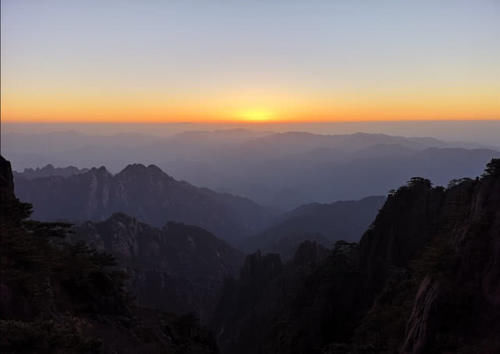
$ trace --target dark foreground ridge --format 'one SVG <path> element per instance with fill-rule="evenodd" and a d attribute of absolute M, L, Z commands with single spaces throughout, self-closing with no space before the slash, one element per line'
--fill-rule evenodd
<path fill-rule="evenodd" d="M 201 303 L 189 299 L 208 299 L 214 303 L 204 309 L 222 352 L 247 354 L 434 353 L 500 353 L 500 179 L 500 159 L 492 160 L 480 178 L 455 180 L 445 188 L 432 186 L 428 179 L 414 178 L 406 185 L 392 192 L 359 243 L 338 241 L 332 251 L 310 240 L 301 244 L 290 261 L 283 262 L 278 254 L 255 253 L 247 257 L 237 279 L 221 280 L 232 273 L 239 256 L 234 250 L 205 230 L 176 223 L 159 230 L 120 213 L 103 222 L 88 222 L 77 228 L 70 244 L 65 239 L 70 224 L 30 221 L 31 206 L 18 200 L 14 194 L 10 163 L 0 158 L 0 257 L 0 352 L 61 353 L 217 353 L 215 340 L 193 315 L 181 316 L 138 308 L 124 289 L 128 282 L 137 283 L 153 274 L 146 288 L 137 287 L 139 301 L 161 308 L 177 307 L 168 290 L 196 289 L 185 293 L 185 307 L 195 308 Z M 117 256 L 119 267 L 113 258 L 78 241 L 82 239 Z M 179 287 L 168 275 L 182 276 L 187 288 Z M 216 302 L 216 288 L 222 284 L 221 295 Z M 123 267 L 130 277 L 127 283 Z M 162 174 L 154 168 L 150 173 Z M 158 285 L 166 281 L 164 290 Z"/>
<path fill-rule="evenodd" d="M 259 252 L 247 257 L 238 280 L 227 281 L 212 324 L 223 353 L 331 354 L 350 353 L 500 353 L 500 190 L 500 159 L 493 159 L 481 178 L 452 181 L 447 188 L 435 187 L 426 179 L 414 178 L 406 185 L 391 193 L 376 218 L 359 243 L 337 242 L 332 252 L 312 242 L 303 243 L 291 261 L 284 264 L 276 254 L 263 255 Z"/>
<path fill-rule="evenodd" d="M 14 194 L 11 168 L 9 162 L 0 156 L 0 353 L 7 353 L 213 353 L 217 353 L 216 345 L 209 332 L 198 325 L 197 319 L 192 316 L 180 316 L 137 308 L 124 289 L 124 274 L 116 269 L 114 260 L 111 256 L 96 251 L 81 243 L 68 243 L 63 239 L 70 225 L 59 223 L 44 223 L 27 220 L 31 213 L 31 205 L 19 201 Z"/>

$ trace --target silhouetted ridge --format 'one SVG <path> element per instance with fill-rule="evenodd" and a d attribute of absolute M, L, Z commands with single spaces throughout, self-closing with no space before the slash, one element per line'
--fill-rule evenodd
<path fill-rule="evenodd" d="M 227 282 L 212 322 L 223 353 L 323 354 L 358 353 L 489 353 L 500 352 L 500 288 L 499 284 L 500 240 L 500 159 L 492 159 L 481 178 L 451 181 L 449 188 L 435 187 L 425 178 L 413 178 L 404 186 L 391 192 L 375 220 L 362 237 L 360 243 L 338 242 L 324 259 L 307 243 L 300 246 L 293 260 L 278 267 L 269 267 L 259 252 L 251 257 L 249 270 L 237 280 Z"/>
<path fill-rule="evenodd" d="M 57 176 L 66 177 L 77 174 L 83 173 L 88 171 L 88 169 L 80 169 L 74 166 L 62 167 L 55 167 L 51 164 L 47 164 L 47 165 L 41 168 L 26 168 L 21 172 L 12 171 L 15 178 L 25 178 L 29 179 L 46 177 Z"/>

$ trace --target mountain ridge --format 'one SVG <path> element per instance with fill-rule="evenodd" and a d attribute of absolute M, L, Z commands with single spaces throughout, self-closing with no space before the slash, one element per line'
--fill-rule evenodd
<path fill-rule="evenodd" d="M 258 234 L 245 239 L 240 245 L 246 252 L 253 252 L 260 248 L 262 252 L 278 253 L 285 259 L 290 259 L 301 242 L 307 240 L 313 240 L 330 249 L 336 241 L 343 240 L 350 242 L 358 242 L 364 232 L 375 218 L 378 211 L 382 206 L 386 198 L 381 196 L 372 196 L 354 201 L 339 201 L 331 203 L 314 203 L 306 204 L 283 214 L 265 230 Z"/>
<path fill-rule="evenodd" d="M 16 193 L 22 199 L 35 205 L 34 217 L 43 220 L 65 220 L 76 221 L 105 219 L 115 212 L 124 212 L 155 226 L 161 226 L 168 221 L 177 221 L 200 226 L 227 240 L 234 241 L 264 226 L 270 219 L 272 212 L 245 198 L 223 193 L 218 193 L 206 188 L 200 188 L 183 181 L 178 181 L 154 165 L 131 164 L 115 175 L 111 174 L 105 167 L 93 168 L 87 172 L 62 178 L 58 176 L 30 179 L 16 178 Z"/>

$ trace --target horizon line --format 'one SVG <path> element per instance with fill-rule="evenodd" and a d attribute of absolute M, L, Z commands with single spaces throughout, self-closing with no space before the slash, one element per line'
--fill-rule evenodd
<path fill-rule="evenodd" d="M 500 121 L 500 118 L 461 118 L 437 119 L 433 118 L 411 119 L 368 119 L 346 120 L 297 120 L 281 121 L 277 120 L 273 121 L 245 121 L 229 120 L 199 121 L 119 121 L 115 120 L 105 121 L 65 121 L 53 120 L 40 121 L 36 120 L 30 121 L 26 120 L 16 121 L 9 120 L 5 121 L 0 118 L 0 122 L 3 124 L 51 124 L 118 124 L 136 125 L 141 124 L 153 125 L 174 124 L 178 125 L 187 124 L 213 124 L 256 125 L 269 125 L 292 124 L 324 124 L 347 123 L 402 123 L 406 122 L 410 123 L 421 122 L 423 123 L 428 122 L 491 122 Z"/>

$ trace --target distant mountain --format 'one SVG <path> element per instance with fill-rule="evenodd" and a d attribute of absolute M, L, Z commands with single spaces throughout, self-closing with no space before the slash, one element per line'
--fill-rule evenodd
<path fill-rule="evenodd" d="M 215 342 L 209 331 L 201 326 L 193 315 L 179 316 L 162 312 L 138 308 L 124 288 L 124 274 L 116 268 L 115 260 L 108 254 L 99 252 L 81 243 L 70 243 L 65 240 L 69 225 L 58 223 L 46 223 L 29 220 L 31 206 L 18 200 L 15 195 L 10 163 L 0 156 L 0 257 L 2 264 L 0 271 L 0 353 L 52 353 L 56 354 L 79 353 L 125 354 L 140 353 L 158 354 L 162 353 L 183 354 L 187 353 L 214 354 L 218 352 Z"/>
<path fill-rule="evenodd" d="M 87 172 L 88 172 L 88 169 L 80 169 L 76 167 L 72 166 L 64 167 L 54 167 L 51 163 L 41 168 L 26 168 L 21 172 L 12 171 L 15 178 L 35 179 L 36 178 L 57 176 L 66 177 Z"/>
<path fill-rule="evenodd" d="M 403 184 L 413 176 L 426 175 L 437 184 L 445 184 L 454 177 L 472 177 L 480 173 L 485 163 L 498 154 L 495 149 L 472 143 L 448 142 L 428 137 L 411 137 L 363 133 L 328 135 L 299 132 L 275 133 L 264 131 L 237 129 L 207 131 L 189 131 L 162 138 L 138 134 L 118 135 L 89 135 L 73 132 L 66 132 L 26 135 L 16 133 L 6 134 L 2 141 L 3 151 L 13 162 L 16 169 L 41 166 L 49 163 L 59 166 L 73 165 L 82 168 L 104 165 L 110 171 L 114 173 L 137 161 L 158 166 L 177 178 L 201 186 L 205 186 L 215 191 L 229 193 L 246 197 L 260 204 L 285 211 L 295 208 L 300 205 L 314 202 L 327 203 L 338 200 L 354 200 L 370 195 L 382 195 L 395 186 Z"/>
<path fill-rule="evenodd" d="M 112 175 L 104 167 L 93 168 L 87 172 L 66 177 L 56 176 L 34 179 L 16 178 L 16 194 L 24 201 L 32 203 L 35 209 L 33 217 L 40 220 L 67 220 L 72 221 L 103 220 L 118 212 L 126 213 L 154 226 L 162 226 L 168 221 L 181 222 L 201 227 L 226 240 L 235 241 L 263 229 L 269 220 L 270 214 L 268 210 L 247 199 L 227 194 L 217 193 L 208 189 L 196 187 L 188 183 L 175 180 L 154 165 L 146 166 L 138 164 L 128 166 L 118 174 Z"/>
<path fill-rule="evenodd" d="M 177 150 L 172 140 L 157 145 L 165 147 L 157 151 L 177 151 L 175 156 L 164 155 L 156 158 L 161 166 L 167 166 L 173 174 L 194 183 L 207 186 L 215 190 L 246 196 L 259 203 L 287 211 L 300 205 L 314 202 L 327 203 L 337 200 L 354 200 L 370 195 L 382 195 L 392 188 L 405 182 L 414 175 L 428 175 L 436 184 L 446 184 L 449 180 L 458 176 L 472 177 L 480 173 L 487 162 L 498 154 L 497 150 L 482 148 L 471 148 L 471 144 L 450 143 L 431 138 L 407 137 L 360 133 L 345 135 L 323 135 L 298 132 L 288 132 L 257 137 L 219 146 L 212 142 L 211 148 L 198 148 L 195 139 L 189 146 L 189 150 Z"/>
<path fill-rule="evenodd" d="M 425 137 L 406 137 L 394 136 L 383 134 L 375 134 L 359 133 L 344 135 L 323 135 L 301 132 L 287 132 L 283 133 L 272 134 L 262 137 L 253 139 L 243 144 L 241 148 L 245 150 L 258 151 L 270 153 L 274 156 L 295 154 L 320 148 L 327 149 L 335 149 L 346 152 L 362 150 L 372 146 L 384 144 L 387 145 L 398 145 L 406 148 L 419 149 L 423 149 L 431 147 L 445 147 L 449 145 L 445 142 L 437 139 Z"/>
<path fill-rule="evenodd" d="M 500 353 L 500 285 L 500 159 L 492 159 L 480 178 L 453 180 L 447 188 L 433 187 L 429 179 L 413 178 L 407 184 L 392 192 L 359 243 L 337 242 L 333 250 L 324 255 L 323 247 L 309 241 L 300 246 L 295 256 L 285 264 L 277 254 L 263 255 L 259 252 L 247 257 L 238 279 L 227 281 L 212 322 L 222 353 L 301 354 L 415 353 Z"/>
<path fill-rule="evenodd" d="M 115 214 L 103 222 L 86 222 L 75 228 L 74 239 L 84 241 L 98 250 L 112 254 L 130 277 L 130 289 L 137 298 L 138 304 L 150 308 L 155 308 L 180 314 L 195 312 L 204 321 L 212 311 L 218 294 L 225 278 L 236 275 L 243 261 L 243 254 L 229 246 L 228 244 L 201 228 L 170 222 L 161 229 L 154 228 L 123 214 Z"/>
<path fill-rule="evenodd" d="M 283 215 L 278 221 L 264 231 L 243 241 L 241 247 L 249 252 L 254 252 L 258 249 L 264 252 L 279 253 L 283 259 L 290 259 L 293 255 L 299 244 L 306 240 L 315 241 L 326 247 L 331 247 L 336 241 L 343 240 L 351 242 L 358 242 L 364 232 L 372 222 L 385 201 L 385 197 L 368 197 L 357 201 L 341 201 L 328 204 L 315 203 L 302 206 Z"/>

